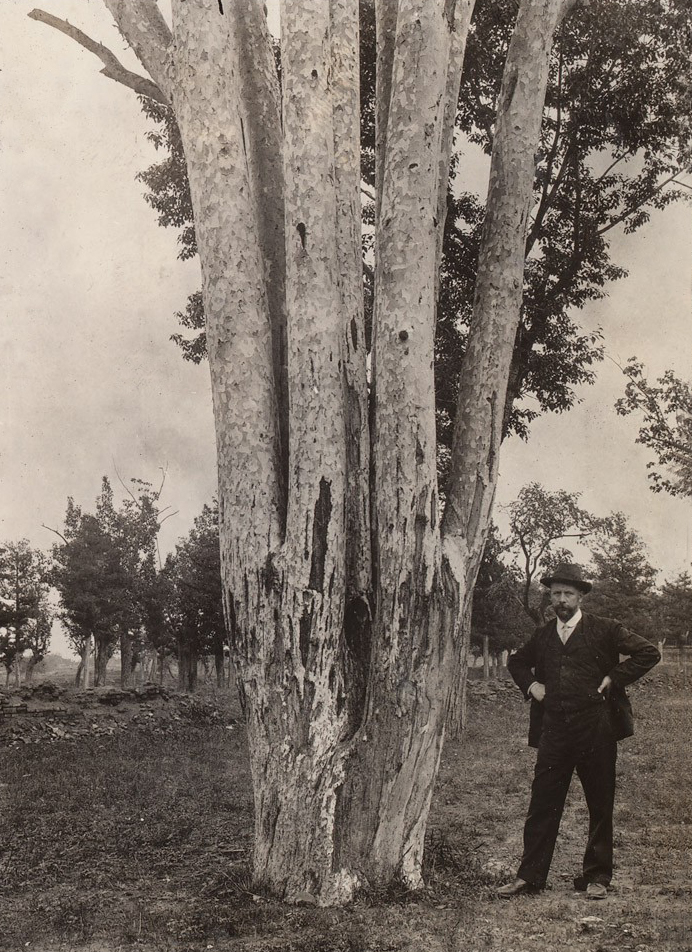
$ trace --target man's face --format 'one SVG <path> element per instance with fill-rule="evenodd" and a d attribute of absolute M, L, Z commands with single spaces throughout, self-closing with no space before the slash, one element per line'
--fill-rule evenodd
<path fill-rule="evenodd" d="M 581 603 L 583 596 L 581 592 L 575 587 L 566 583 L 558 582 L 553 582 L 550 588 L 550 598 L 551 604 L 556 614 L 561 621 L 566 622 L 575 614 Z"/>

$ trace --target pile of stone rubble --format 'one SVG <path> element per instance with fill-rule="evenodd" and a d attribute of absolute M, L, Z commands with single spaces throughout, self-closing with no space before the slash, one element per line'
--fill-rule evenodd
<path fill-rule="evenodd" d="M 109 736 L 125 730 L 141 729 L 167 733 L 186 725 L 201 725 L 224 724 L 228 727 L 235 726 L 236 719 L 214 700 L 172 692 L 156 684 L 146 684 L 136 689 L 123 689 L 111 687 L 82 690 L 66 689 L 49 681 L 26 686 L 17 691 L 0 691 L 0 745 L 13 746 L 95 736 Z"/>

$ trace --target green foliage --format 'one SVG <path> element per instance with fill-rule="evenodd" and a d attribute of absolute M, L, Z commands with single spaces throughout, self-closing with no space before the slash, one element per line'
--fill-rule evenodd
<path fill-rule="evenodd" d="M 665 491 L 673 495 L 692 496 L 692 387 L 668 370 L 658 381 L 656 385 L 650 384 L 644 375 L 644 366 L 633 357 L 623 369 L 628 379 L 624 396 L 616 404 L 617 413 L 624 416 L 632 414 L 640 415 L 642 421 L 636 441 L 654 452 L 664 472 L 660 472 L 654 461 L 647 464 L 653 492 Z"/>

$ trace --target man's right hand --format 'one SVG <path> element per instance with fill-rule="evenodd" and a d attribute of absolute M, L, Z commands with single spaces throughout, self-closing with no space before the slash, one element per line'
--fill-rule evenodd
<path fill-rule="evenodd" d="M 546 692 L 545 685 L 538 682 L 534 682 L 531 686 L 529 690 L 532 696 L 536 701 L 541 702 L 544 700 Z"/>

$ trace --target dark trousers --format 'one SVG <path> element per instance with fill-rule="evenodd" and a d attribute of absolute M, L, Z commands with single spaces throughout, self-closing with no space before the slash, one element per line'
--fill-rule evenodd
<path fill-rule="evenodd" d="M 551 863 L 568 790 L 575 768 L 583 789 L 590 817 L 588 839 L 583 862 L 583 878 L 587 882 L 611 883 L 613 862 L 613 814 L 617 744 L 605 712 L 595 711 L 571 720 L 546 712 L 538 752 L 529 808 L 524 831 L 524 851 L 517 877 L 541 887 L 545 884 Z"/>

